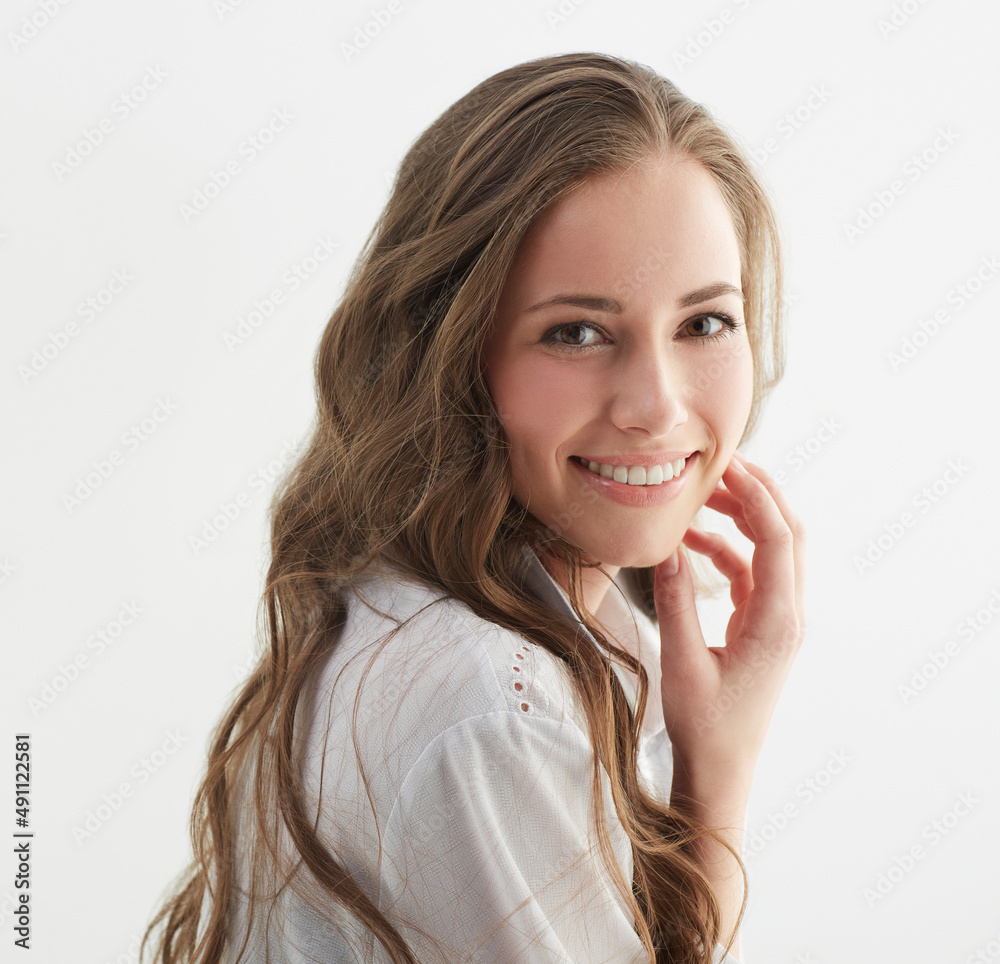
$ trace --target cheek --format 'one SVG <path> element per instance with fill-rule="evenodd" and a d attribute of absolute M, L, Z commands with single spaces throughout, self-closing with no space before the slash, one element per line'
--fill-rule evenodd
<path fill-rule="evenodd" d="M 752 355 L 748 344 L 744 343 L 729 354 L 713 358 L 699 371 L 697 385 L 701 410 L 704 416 L 712 422 L 720 435 L 735 436 L 731 443 L 734 447 L 746 424 L 752 403 L 753 393 L 753 364 Z"/>
<path fill-rule="evenodd" d="M 578 374 L 574 376 L 570 368 L 523 359 L 516 364 L 494 366 L 489 373 L 489 381 L 501 421 L 515 459 L 552 463 L 557 456 L 557 450 L 583 415 L 581 406 L 587 394 L 582 388 Z"/>
<path fill-rule="evenodd" d="M 561 498 L 565 467 L 558 464 L 572 453 L 562 448 L 574 430 L 587 416 L 582 407 L 586 402 L 586 395 L 580 383 L 579 374 L 573 375 L 569 366 L 552 365 L 550 359 L 531 359 L 523 357 L 506 363 L 499 359 L 490 369 L 487 376 L 510 452 L 511 482 L 514 496 L 520 504 L 532 510 L 545 522 L 552 498 Z"/>

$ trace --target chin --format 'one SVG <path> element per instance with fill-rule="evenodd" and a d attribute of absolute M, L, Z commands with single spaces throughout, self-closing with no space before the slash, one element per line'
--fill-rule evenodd
<path fill-rule="evenodd" d="M 667 550 L 658 552 L 654 554 L 642 555 L 634 555 L 617 565 L 621 568 L 627 568 L 638 569 L 656 566 L 663 562 L 673 551 L 674 547 Z"/>
<path fill-rule="evenodd" d="M 658 565 L 668 557 L 679 544 L 670 539 L 665 540 L 649 545 L 637 545 L 633 542 L 627 546 L 615 545 L 609 545 L 602 547 L 600 554 L 596 555 L 586 550 L 588 556 L 599 560 L 603 565 L 621 568 L 641 568 Z"/>

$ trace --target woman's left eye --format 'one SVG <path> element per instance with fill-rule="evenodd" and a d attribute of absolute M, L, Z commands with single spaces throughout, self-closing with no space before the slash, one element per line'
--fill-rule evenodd
<path fill-rule="evenodd" d="M 685 326 L 710 321 L 718 321 L 722 326 L 715 331 L 705 334 L 704 337 L 694 336 L 697 341 L 712 341 L 729 337 L 742 326 L 742 322 L 738 322 L 725 312 L 713 312 L 699 315 L 689 320 Z"/>

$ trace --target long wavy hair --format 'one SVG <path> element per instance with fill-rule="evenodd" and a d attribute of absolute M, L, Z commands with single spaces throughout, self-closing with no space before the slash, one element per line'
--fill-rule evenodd
<path fill-rule="evenodd" d="M 782 274 L 778 228 L 769 197 L 739 144 L 708 112 L 647 66 L 595 52 L 538 58 L 490 76 L 445 111 L 412 145 L 401 163 L 391 195 L 350 274 L 345 293 L 323 333 L 315 362 L 318 413 L 308 443 L 279 486 L 270 508 L 271 560 L 258 614 L 263 653 L 215 731 L 191 818 L 192 860 L 144 934 L 142 951 L 151 942 L 156 964 L 209 964 L 236 959 L 250 936 L 232 933 L 230 906 L 239 884 L 235 839 L 246 816 L 236 788 L 250 774 L 253 878 L 271 880 L 273 894 L 295 881 L 277 858 L 279 834 L 292 841 L 294 862 L 307 868 L 330 906 L 341 906 L 375 938 L 395 964 L 414 964 L 416 959 L 397 929 L 322 841 L 307 806 L 292 727 L 309 674 L 336 645 L 357 577 L 373 562 L 392 564 L 427 586 L 539 645 L 568 666 L 594 747 L 593 801 L 602 855 L 612 854 L 601 808 L 601 768 L 609 779 L 614 807 L 632 846 L 633 880 L 616 879 L 651 962 L 707 963 L 722 936 L 720 907 L 693 854 L 699 836 L 722 837 L 649 793 L 637 776 L 637 750 L 649 683 L 642 665 L 607 636 L 584 604 L 581 587 L 582 552 L 559 532 L 535 520 L 513 497 L 507 447 L 482 368 L 480 353 L 520 240 L 540 212 L 586 177 L 623 169 L 665 151 L 691 157 L 711 173 L 731 213 L 739 248 L 747 333 L 754 363 L 753 402 L 743 439 L 756 424 L 762 401 L 782 376 Z M 572 607 L 599 645 L 595 646 L 522 588 L 526 544 L 564 563 Z M 628 667 L 638 678 L 637 707 L 632 712 L 612 664 Z M 633 570 L 648 614 L 655 619 L 652 567 Z"/>

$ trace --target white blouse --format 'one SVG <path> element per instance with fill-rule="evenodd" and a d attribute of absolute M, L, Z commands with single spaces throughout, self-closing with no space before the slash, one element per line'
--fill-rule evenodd
<path fill-rule="evenodd" d="M 591 812 L 592 752 L 586 724 L 564 664 L 540 646 L 473 613 L 465 604 L 413 581 L 394 569 L 368 571 L 360 587 L 367 606 L 352 598 L 341 638 L 301 699 L 295 728 L 305 760 L 303 776 L 311 817 L 319 810 L 318 834 L 381 911 L 389 916 L 421 963 L 472 961 L 484 964 L 645 963 L 645 952 L 599 850 Z M 340 935 L 288 887 L 275 903 L 266 939 L 258 915 L 246 962 L 277 961 L 389 962 L 380 944 L 348 915 L 318 898 L 321 913 L 339 922 Z M 621 570 L 615 582 L 628 596 L 628 604 L 610 587 L 596 615 L 622 645 L 643 661 L 651 683 L 639 752 L 639 772 L 651 791 L 668 800 L 672 773 L 671 749 L 659 699 L 659 633 L 641 605 L 629 570 Z M 526 546 L 530 567 L 525 588 L 579 627 L 565 593 Z M 611 801 L 606 772 L 601 770 L 606 825 L 624 881 L 632 885 L 631 847 Z M 361 780 L 351 734 L 353 701 L 376 645 L 397 624 L 374 610 L 409 621 L 373 658 L 357 709 L 357 745 L 371 796 Z M 245 904 L 237 900 L 231 910 L 231 934 L 242 944 Z M 635 706 L 636 676 L 615 665 L 630 703 Z M 717 944 L 714 964 L 739 964 Z M 300 866 L 296 881 L 308 886 L 309 874 Z M 640 628 L 637 640 L 628 610 Z"/>

